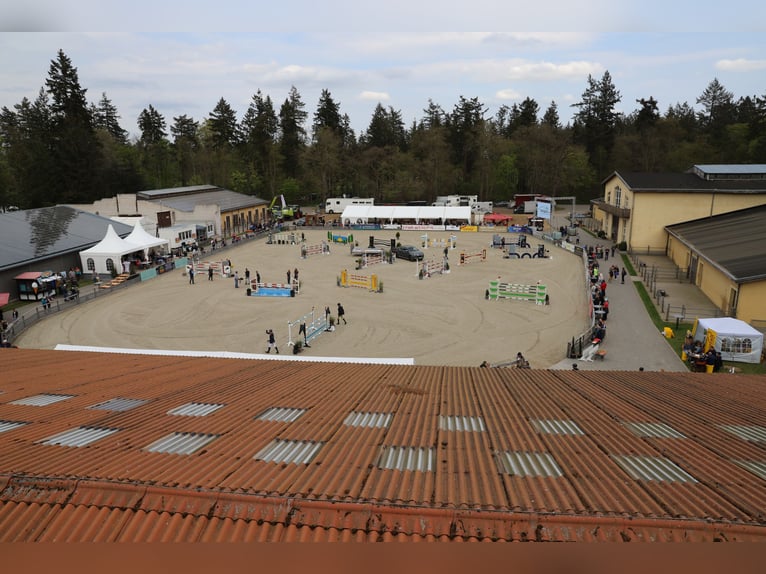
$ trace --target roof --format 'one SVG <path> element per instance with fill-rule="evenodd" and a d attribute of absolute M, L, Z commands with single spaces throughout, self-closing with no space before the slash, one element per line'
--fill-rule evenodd
<path fill-rule="evenodd" d="M 480 541 L 753 541 L 766 539 L 766 403 L 762 377 L 727 374 L 530 370 L 421 366 L 309 363 L 3 349 L 8 355 L 0 384 L 0 541 L 415 541 L 419 540 Z"/>
<path fill-rule="evenodd" d="M 766 205 L 762 205 L 672 225 L 665 227 L 666 231 L 719 269 L 737 283 L 742 283 L 766 279 Z"/>
<path fill-rule="evenodd" d="M 119 256 L 135 252 L 141 250 L 142 246 L 122 238 L 117 235 L 111 223 L 107 229 L 106 233 L 101 241 L 95 245 L 82 251 L 81 254 L 96 255 L 112 255 Z"/>
<path fill-rule="evenodd" d="M 133 229 L 130 234 L 126 238 L 126 240 L 145 248 L 153 247 L 163 245 L 168 245 L 169 241 L 161 238 L 155 237 L 146 232 L 140 222 L 137 220 Z"/>
<path fill-rule="evenodd" d="M 197 205 L 216 205 L 223 212 L 269 204 L 266 200 L 253 196 L 209 185 L 156 190 L 142 191 L 137 194 L 138 198 L 151 201 L 183 212 L 193 212 Z"/>
<path fill-rule="evenodd" d="M 95 244 L 103 238 L 109 225 L 113 225 L 117 235 L 125 236 L 132 230 L 131 226 L 125 225 L 97 215 L 66 206 L 43 208 L 0 213 L 0 270 L 9 269 L 33 263 L 37 260 L 78 252 Z"/>
<path fill-rule="evenodd" d="M 471 208 L 467 206 L 460 207 L 452 206 L 411 206 L 389 205 L 378 206 L 372 205 L 351 205 L 343 209 L 342 219 L 354 222 L 358 219 L 384 219 L 388 220 L 417 219 L 453 220 L 470 221 L 471 213 Z"/>
<path fill-rule="evenodd" d="M 602 185 L 613 177 L 620 177 L 633 192 L 690 193 L 758 194 L 766 194 L 766 178 L 750 179 L 704 179 L 692 173 L 676 173 L 616 172 L 603 180 Z"/>
<path fill-rule="evenodd" d="M 734 175 L 738 176 L 747 175 L 766 175 L 766 164 L 699 164 L 693 166 L 692 170 L 696 170 L 701 173 L 721 176 L 724 175 Z"/>

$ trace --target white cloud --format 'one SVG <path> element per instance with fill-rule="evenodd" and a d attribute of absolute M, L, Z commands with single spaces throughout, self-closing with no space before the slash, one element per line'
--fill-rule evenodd
<path fill-rule="evenodd" d="M 386 92 L 364 91 L 360 93 L 359 97 L 361 100 L 378 102 L 387 101 L 391 99 L 389 94 Z"/>
<path fill-rule="evenodd" d="M 716 62 L 715 68 L 722 71 L 743 72 L 752 72 L 766 69 L 766 60 L 750 60 L 742 58 L 737 59 L 723 59 Z"/>
<path fill-rule="evenodd" d="M 522 100 L 525 96 L 519 92 L 513 89 L 508 88 L 497 91 L 495 94 L 496 99 L 503 101 L 517 101 Z"/>
<path fill-rule="evenodd" d="M 548 62 L 526 62 L 519 64 L 512 65 L 510 68 L 510 78 L 514 80 L 537 81 L 552 81 L 564 79 L 576 79 L 581 81 L 589 75 L 601 75 L 605 68 L 600 64 L 595 62 L 579 61 L 559 64 Z"/>

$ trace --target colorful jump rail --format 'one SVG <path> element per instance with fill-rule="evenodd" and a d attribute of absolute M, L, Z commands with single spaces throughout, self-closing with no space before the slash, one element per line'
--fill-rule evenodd
<path fill-rule="evenodd" d="M 223 277 L 227 277 L 230 273 L 230 268 L 222 262 L 211 262 L 206 261 L 202 262 L 196 262 L 193 264 L 195 273 L 198 277 L 201 277 L 208 274 L 209 269 L 212 269 L 214 274 Z"/>
<path fill-rule="evenodd" d="M 269 283 L 252 281 L 249 295 L 259 297 L 293 297 L 299 293 L 299 282 L 294 281 L 290 284 L 284 283 Z"/>
<path fill-rule="evenodd" d="M 328 230 L 327 235 L 328 240 L 334 243 L 343 243 L 341 244 L 353 243 L 354 239 L 353 238 L 353 234 L 345 235 L 335 234 Z"/>
<path fill-rule="evenodd" d="M 311 312 L 304 315 L 298 319 L 292 321 L 288 321 L 288 346 L 295 347 L 293 328 L 297 326 L 298 330 L 296 338 L 300 340 L 301 335 L 303 335 L 305 344 L 329 329 L 329 325 L 326 313 L 317 314 L 312 306 Z"/>
<path fill-rule="evenodd" d="M 364 288 L 370 291 L 376 292 L 380 292 L 380 284 L 377 275 L 373 274 L 369 276 L 349 273 L 345 268 L 341 273 L 339 282 L 339 286 L 344 287 L 351 287 Z"/>
<path fill-rule="evenodd" d="M 486 249 L 482 249 L 481 251 L 473 253 L 469 253 L 461 252 L 460 255 L 459 264 L 462 265 L 477 261 L 486 261 L 487 251 Z"/>
<path fill-rule="evenodd" d="M 306 258 L 315 255 L 326 255 L 330 253 L 329 245 L 324 242 L 320 244 L 310 245 L 301 244 L 301 257 L 305 259 Z"/>
<path fill-rule="evenodd" d="M 442 259 L 430 259 L 424 260 L 418 263 L 418 267 L 417 276 L 422 279 L 429 277 L 435 274 L 445 274 L 450 272 L 448 261 L 443 257 Z"/>
<path fill-rule="evenodd" d="M 281 244 L 285 245 L 288 244 L 293 245 L 298 243 L 298 239 L 295 233 L 281 233 L 269 234 L 267 244 Z"/>
<path fill-rule="evenodd" d="M 489 282 L 489 288 L 487 292 L 487 298 L 491 300 L 505 299 L 509 299 L 531 301 L 538 305 L 545 305 L 547 300 L 546 285 L 530 285 L 506 283 L 495 280 Z"/>

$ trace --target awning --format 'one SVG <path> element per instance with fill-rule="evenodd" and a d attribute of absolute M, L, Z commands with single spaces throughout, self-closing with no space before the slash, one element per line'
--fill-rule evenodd
<path fill-rule="evenodd" d="M 4 305 L 8 304 L 9 300 L 10 294 L 6 292 L 2 293 L 0 293 L 0 307 L 4 306 Z"/>
<path fill-rule="evenodd" d="M 41 276 L 41 272 L 36 272 L 32 271 L 34 272 L 26 272 L 14 277 L 14 279 L 21 280 L 28 280 L 37 279 Z"/>
<path fill-rule="evenodd" d="M 485 221 L 493 222 L 506 221 L 512 220 L 512 216 L 495 213 L 489 213 L 484 216 Z"/>

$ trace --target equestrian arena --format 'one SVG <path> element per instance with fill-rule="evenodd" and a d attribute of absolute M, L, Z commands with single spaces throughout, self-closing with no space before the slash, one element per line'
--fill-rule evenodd
<path fill-rule="evenodd" d="M 584 265 L 579 257 L 546 243 L 547 258 L 507 258 L 501 249 L 492 247 L 492 233 L 428 231 L 430 243 L 456 235 L 455 247 L 448 251 L 449 272 L 420 278 L 417 262 L 401 260 L 357 270 L 357 257 L 351 254 L 352 245 L 328 242 L 326 229 L 298 229 L 296 236 L 305 235 L 306 245 L 329 244 L 330 254 L 316 253 L 302 259 L 300 243 L 267 243 L 267 238 L 247 239 L 223 251 L 206 251 L 199 261 L 231 260 L 231 274 L 238 270 L 240 285 L 235 290 L 234 279 L 198 273 L 192 286 L 182 267 L 143 282 L 135 278 L 121 289 L 53 315 L 28 329 L 15 341 L 19 347 L 52 349 L 58 344 L 177 351 L 224 351 L 261 354 L 267 349 L 265 329 L 274 329 L 281 355 L 293 354 L 288 344 L 288 324 L 312 312 L 322 316 L 328 306 L 335 319 L 338 302 L 343 305 L 347 322 L 310 340 L 310 348 L 302 349 L 300 357 L 412 358 L 417 365 L 479 366 L 483 361 L 502 364 L 522 352 L 533 368 L 548 368 L 565 358 L 567 343 L 589 326 Z M 257 271 L 264 283 L 286 283 L 288 271 L 299 270 L 300 290 L 292 297 L 249 297 L 244 279 L 246 267 L 254 279 Z M 490 281 L 518 285 L 544 285 L 550 303 L 546 306 L 523 300 L 487 298 Z M 418 246 L 428 259 L 444 257 L 444 246 L 422 248 L 422 231 L 400 231 L 400 243 Z M 343 270 L 349 274 L 377 276 L 378 291 L 339 286 Z M 360 247 L 367 247 L 370 235 L 388 241 L 397 233 L 392 230 L 352 230 L 354 240 Z M 460 265 L 460 253 L 473 254 L 486 250 L 486 258 Z M 530 237 L 529 253 L 536 253 L 542 239 Z M 508 244 L 516 238 L 507 234 Z"/>

